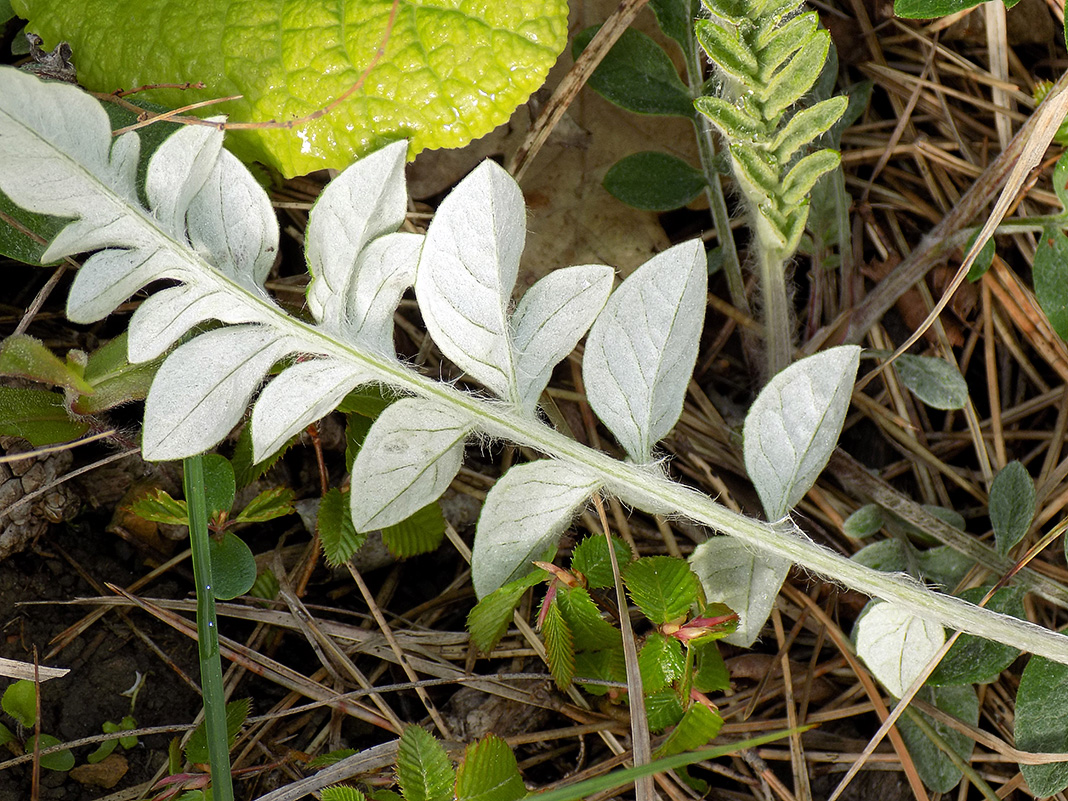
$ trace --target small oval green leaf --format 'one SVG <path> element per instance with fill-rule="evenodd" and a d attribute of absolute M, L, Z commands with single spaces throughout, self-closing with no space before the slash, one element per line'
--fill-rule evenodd
<path fill-rule="evenodd" d="M 967 385 L 956 366 L 942 359 L 931 357 L 923 357 L 904 354 L 893 363 L 902 383 L 924 403 L 933 408 L 945 410 L 961 409 L 966 405 L 968 397 Z"/>
<path fill-rule="evenodd" d="M 222 600 L 229 600 L 245 594 L 250 590 L 256 579 L 256 568 L 255 559 L 247 544 L 232 532 L 226 532 L 221 541 L 211 538 L 209 549 L 212 569 L 213 589 L 215 597 Z"/>
<path fill-rule="evenodd" d="M 1003 556 L 1026 535 L 1035 514 L 1036 493 L 1034 482 L 1027 470 L 1019 461 L 1013 461 L 998 473 L 991 485 L 989 499 L 989 514 L 994 533 L 997 549 Z"/>
<path fill-rule="evenodd" d="M 1063 339 L 1068 339 L 1068 236 L 1056 226 L 1047 226 L 1043 231 L 1037 247 L 1033 265 L 1033 278 L 1036 297 L 1052 328 Z"/>
<path fill-rule="evenodd" d="M 644 210 L 661 212 L 677 209 L 691 202 L 702 192 L 707 184 L 703 173 L 677 157 L 664 153 L 646 151 L 633 154 L 620 160 L 606 173 L 603 183 L 604 188 L 617 199 L 633 207 Z"/>

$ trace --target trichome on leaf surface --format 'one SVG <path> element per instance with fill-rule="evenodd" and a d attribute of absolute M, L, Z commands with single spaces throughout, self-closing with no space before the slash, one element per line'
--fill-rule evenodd
<path fill-rule="evenodd" d="M 72 86 L 50 85 L 12 69 L 0 70 L 0 189 L 27 210 L 74 220 L 51 241 L 44 259 L 95 250 L 78 272 L 67 302 L 72 321 L 99 321 L 137 290 L 161 278 L 177 283 L 142 302 L 130 323 L 129 354 L 134 361 L 159 357 L 189 332 L 197 334 L 170 352 L 156 376 L 146 402 L 143 450 L 147 459 L 178 459 L 211 448 L 235 426 L 272 365 L 284 365 L 255 401 L 251 431 L 258 460 L 333 407 L 354 387 L 377 382 L 405 395 L 376 420 L 353 466 L 367 481 L 351 498 L 353 523 L 360 531 L 400 521 L 440 496 L 460 467 L 467 438 L 478 435 L 515 442 L 550 457 L 511 468 L 489 494 L 477 532 L 473 561 L 475 590 L 482 596 L 531 569 L 529 561 L 550 551 L 572 516 L 596 492 L 606 492 L 641 510 L 684 515 L 776 559 L 787 560 L 936 623 L 984 636 L 1067 663 L 1068 643 L 1060 634 L 928 590 L 914 581 L 872 570 L 814 545 L 788 520 L 766 523 L 738 514 L 667 478 L 653 457 L 653 445 L 670 431 L 681 411 L 703 320 L 706 261 L 700 242 L 685 242 L 653 258 L 610 294 L 611 271 L 601 266 L 559 269 L 530 289 L 513 312 L 509 306 L 525 229 L 522 196 L 511 177 L 491 161 L 474 170 L 443 202 L 425 237 L 397 231 L 405 216 L 404 143 L 395 143 L 355 163 L 328 186 L 312 211 L 307 234 L 310 323 L 290 316 L 270 298 L 262 284 L 278 242 L 277 224 L 266 196 L 244 166 L 223 148 L 221 131 L 188 126 L 170 137 L 152 154 L 142 187 L 137 184 L 139 137 L 131 132 L 112 140 L 107 116 L 96 101 Z M 828 459 L 840 426 L 839 407 L 855 375 L 859 349 L 845 346 L 792 365 L 769 385 L 768 411 L 751 420 L 769 462 L 793 465 L 785 476 L 754 477 L 770 511 L 787 509 Z M 552 367 L 590 327 L 583 369 L 589 402 L 629 457 L 623 462 L 582 445 L 544 424 L 534 410 Z M 398 360 L 391 344 L 392 314 L 406 287 L 413 286 L 428 328 L 442 352 L 496 397 L 468 393 L 421 375 Z M 776 438 L 806 418 L 819 421 L 800 442 Z M 213 319 L 224 325 L 199 334 L 197 326 Z"/>

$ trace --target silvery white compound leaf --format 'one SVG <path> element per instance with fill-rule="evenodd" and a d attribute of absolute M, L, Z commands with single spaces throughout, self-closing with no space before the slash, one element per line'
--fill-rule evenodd
<path fill-rule="evenodd" d="M 528 411 L 533 411 L 555 365 L 571 352 L 603 307 L 612 288 L 614 272 L 610 267 L 592 265 L 572 267 L 551 272 L 534 284 L 523 296 L 511 318 L 513 345 L 516 356 L 516 387 L 521 406 Z"/>
<path fill-rule="evenodd" d="M 627 278 L 611 296 L 591 328 L 585 349 L 583 372 L 588 399 L 595 412 L 635 462 L 651 462 L 653 445 L 669 433 L 681 414 L 686 389 L 694 367 L 704 315 L 707 286 L 707 261 L 701 241 L 684 242 L 654 257 Z"/>
<path fill-rule="evenodd" d="M 132 247 L 145 243 L 145 230 L 135 183 L 140 140 L 133 132 L 113 140 L 108 117 L 98 102 L 76 86 L 42 81 L 26 72 L 4 67 L 0 73 L 0 188 L 14 203 L 33 212 L 74 219 L 49 245 L 42 259 L 47 263 L 75 253 L 115 244 Z"/>
<path fill-rule="evenodd" d="M 601 484 L 599 477 L 574 465 L 550 459 L 513 466 L 488 493 L 477 527 L 472 553 L 472 578 L 477 598 L 483 598 L 504 584 L 531 571 L 531 560 L 542 559 Z"/>
<path fill-rule="evenodd" d="M 343 326 L 350 293 L 354 291 L 359 257 L 368 243 L 380 236 L 396 231 L 404 221 L 407 198 L 403 172 L 408 143 L 402 141 L 391 144 L 357 161 L 328 184 L 311 210 L 306 231 L 306 255 L 313 278 L 307 293 L 309 307 L 316 320 L 334 329 Z"/>
<path fill-rule="evenodd" d="M 856 624 L 855 637 L 857 653 L 864 661 L 875 676 L 893 696 L 900 698 L 945 642 L 945 631 L 941 625 L 921 618 L 891 603 L 878 601 L 872 603 Z"/>
<path fill-rule="evenodd" d="M 184 240 L 187 213 L 194 197 L 201 189 L 214 169 L 222 148 L 223 132 L 209 126 L 192 125 L 183 127 L 167 138 L 151 156 L 145 179 L 145 194 L 158 222 L 163 229 Z"/>
<path fill-rule="evenodd" d="M 724 639 L 732 644 L 748 648 L 756 640 L 769 616 L 790 567 L 789 561 L 763 555 L 733 537 L 717 536 L 699 545 L 690 557 L 691 568 L 701 582 L 708 601 L 724 603 L 740 616 L 737 630 Z"/>
<path fill-rule="evenodd" d="M 474 427 L 474 421 L 456 411 L 438 403 L 418 398 L 404 398 L 388 406 L 373 424 L 353 464 L 351 500 L 353 524 L 358 532 L 378 529 L 400 522 L 435 500 L 443 493 L 459 470 L 463 458 L 464 442 Z"/>
<path fill-rule="evenodd" d="M 359 385 L 373 381 L 375 377 L 370 373 L 347 362 L 333 358 L 315 358 L 291 365 L 269 383 L 259 395 L 252 414 L 253 462 L 258 463 L 271 455 L 280 448 L 294 435 L 335 409 L 345 395 Z"/>
<path fill-rule="evenodd" d="M 190 242 L 204 259 L 239 281 L 242 286 L 266 299 L 267 295 L 262 287 L 277 255 L 279 239 L 278 223 L 269 198 L 246 167 L 228 151 L 222 150 L 202 187 L 189 204 L 186 220 Z"/>
<path fill-rule="evenodd" d="M 183 264 L 170 249 L 154 248 L 111 249 L 99 250 L 87 259 L 75 274 L 67 299 L 67 317 L 75 323 L 90 323 L 103 319 L 142 287 L 153 281 L 182 274 Z"/>
<path fill-rule="evenodd" d="M 268 327 L 245 325 L 214 330 L 200 335 L 177 349 L 165 360 L 156 375 L 146 400 L 142 452 L 147 461 L 162 461 L 183 458 L 205 451 L 220 442 L 242 418 L 251 396 L 273 364 L 298 347 L 290 337 Z"/>
<path fill-rule="evenodd" d="M 377 238 L 366 247 L 360 256 L 357 272 L 352 281 L 345 325 L 346 334 L 353 340 L 359 342 L 382 356 L 394 357 L 393 333 L 394 329 L 393 317 L 402 295 L 414 283 L 418 259 L 424 236 L 411 233 L 390 233 Z"/>
<path fill-rule="evenodd" d="M 743 434 L 744 459 L 747 471 L 759 495 L 768 520 L 778 520 L 794 507 L 811 487 L 833 452 L 843 425 L 859 363 L 860 347 L 841 346 L 812 355 L 787 367 L 772 378 L 753 403 L 745 419 Z"/>
<path fill-rule="evenodd" d="M 526 215 L 520 188 L 502 167 L 488 160 L 467 175 L 441 203 L 428 229 L 414 285 L 427 331 L 447 358 L 498 396 L 517 403 L 508 309 L 525 240 Z"/>

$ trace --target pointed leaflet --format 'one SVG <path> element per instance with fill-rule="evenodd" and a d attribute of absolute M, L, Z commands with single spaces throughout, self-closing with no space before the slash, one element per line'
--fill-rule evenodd
<path fill-rule="evenodd" d="M 406 208 L 406 193 L 403 174 L 407 143 L 397 142 L 359 160 L 331 182 L 324 190 L 310 212 L 306 235 L 306 255 L 313 278 L 307 293 L 309 308 L 316 319 L 332 330 L 339 330 L 344 322 L 347 302 L 358 275 L 356 268 L 361 254 L 370 242 L 380 236 L 397 230 L 403 222 Z"/>
<path fill-rule="evenodd" d="M 463 456 L 464 441 L 474 427 L 474 421 L 449 408 L 428 400 L 407 398 L 390 405 L 374 423 L 354 462 L 352 470 L 352 522 L 358 532 L 374 530 L 400 522 L 439 497 L 459 470 Z"/>
<path fill-rule="evenodd" d="M 547 383 L 553 367 L 571 351 L 604 306 L 612 287 L 613 271 L 610 267 L 593 265 L 572 267 L 551 272 L 536 283 L 523 296 L 511 318 L 513 347 L 516 354 L 515 381 L 518 398 L 523 408 L 532 411 Z"/>
<path fill-rule="evenodd" d="M 493 735 L 488 735 L 480 741 L 467 747 L 464 760 L 458 771 L 455 793 L 456 801 L 518 801 L 527 795 L 526 789 L 519 773 L 514 754 L 505 741 Z"/>
<path fill-rule="evenodd" d="M 698 580 L 685 561 L 667 556 L 642 557 L 622 568 L 623 578 L 629 594 L 642 613 L 654 624 L 659 625 L 676 621 L 686 616 L 692 604 L 696 603 L 698 596 Z"/>
<path fill-rule="evenodd" d="M 788 561 L 756 553 L 744 543 L 731 537 L 719 536 L 699 545 L 690 557 L 690 566 L 701 582 L 708 600 L 725 604 L 739 615 L 738 629 L 724 639 L 729 643 L 748 648 L 757 638 L 767 619 L 790 566 Z"/>
<path fill-rule="evenodd" d="M 443 201 L 429 227 L 418 268 L 415 289 L 426 327 L 445 356 L 499 397 L 517 402 L 514 391 L 515 372 L 507 311 L 525 239 L 525 209 L 520 188 L 503 168 L 487 160 L 461 181 Z"/>
<path fill-rule="evenodd" d="M 877 601 L 871 603 L 856 625 L 855 636 L 857 654 L 862 658 L 874 675 L 893 696 L 900 698 L 945 642 L 945 632 L 941 625 L 922 619 L 899 607 L 887 602 Z"/>
<path fill-rule="evenodd" d="M 158 371 L 146 401 L 144 433 L 142 447 L 145 458 L 152 461 L 177 459 L 205 451 L 226 436 L 242 417 L 252 394 L 272 365 L 298 347 L 290 337 L 260 326 L 235 326 L 205 333 L 179 348 L 169 356 Z"/>
<path fill-rule="evenodd" d="M 704 317 L 707 264 L 702 242 L 693 240 L 673 247 L 639 267 L 612 295 L 590 330 L 585 351 L 583 370 L 589 403 L 634 461 L 643 464 L 652 460 L 652 446 L 670 431 L 681 413 L 685 392 L 694 366 Z"/>
<path fill-rule="evenodd" d="M 991 484 L 989 498 L 989 514 L 998 552 L 1004 555 L 1026 535 L 1034 516 L 1035 510 L 1036 492 L 1033 480 L 1025 467 L 1019 461 L 1013 461 L 1000 471 Z"/>
<path fill-rule="evenodd" d="M 260 462 L 271 455 L 294 435 L 333 410 L 348 393 L 357 386 L 375 380 L 373 375 L 347 362 L 333 358 L 322 358 L 300 362 L 287 368 L 267 385 L 256 402 L 252 417 L 253 462 Z"/>
<path fill-rule="evenodd" d="M 455 774 L 444 748 L 433 736 L 416 725 L 406 727 L 400 738 L 397 759 L 397 777 L 405 801 L 451 801 Z"/>
<path fill-rule="evenodd" d="M 554 460 L 541 460 L 535 462 L 514 466 L 496 483 L 487 496 L 477 527 L 471 560 L 473 584 L 478 598 L 483 598 L 504 584 L 528 573 L 532 568 L 531 561 L 543 558 L 546 550 L 553 547 L 576 513 L 600 485 L 599 478 L 577 466 Z"/>
<path fill-rule="evenodd" d="M 860 347 L 842 346 L 815 354 L 791 365 L 776 375 L 760 393 L 747 414 L 744 426 L 744 453 L 746 468 L 760 497 L 768 520 L 778 520 L 795 506 L 813 484 L 835 448 L 846 414 L 859 361 Z"/>

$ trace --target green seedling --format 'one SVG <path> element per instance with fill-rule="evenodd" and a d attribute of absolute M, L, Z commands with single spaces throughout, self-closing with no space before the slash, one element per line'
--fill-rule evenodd
<path fill-rule="evenodd" d="M 4 724 L 0 722 L 0 744 L 16 749 L 23 753 L 33 752 L 36 748 L 45 749 L 60 745 L 61 741 L 52 735 L 43 733 L 26 737 L 22 736 L 25 730 L 32 729 L 36 723 L 37 708 L 36 687 L 32 681 L 18 680 L 8 686 L 0 699 L 0 708 L 15 721 L 17 734 Z M 51 753 L 42 755 L 40 759 L 41 766 L 47 769 L 59 772 L 69 771 L 74 765 L 74 755 L 68 748 Z"/>

